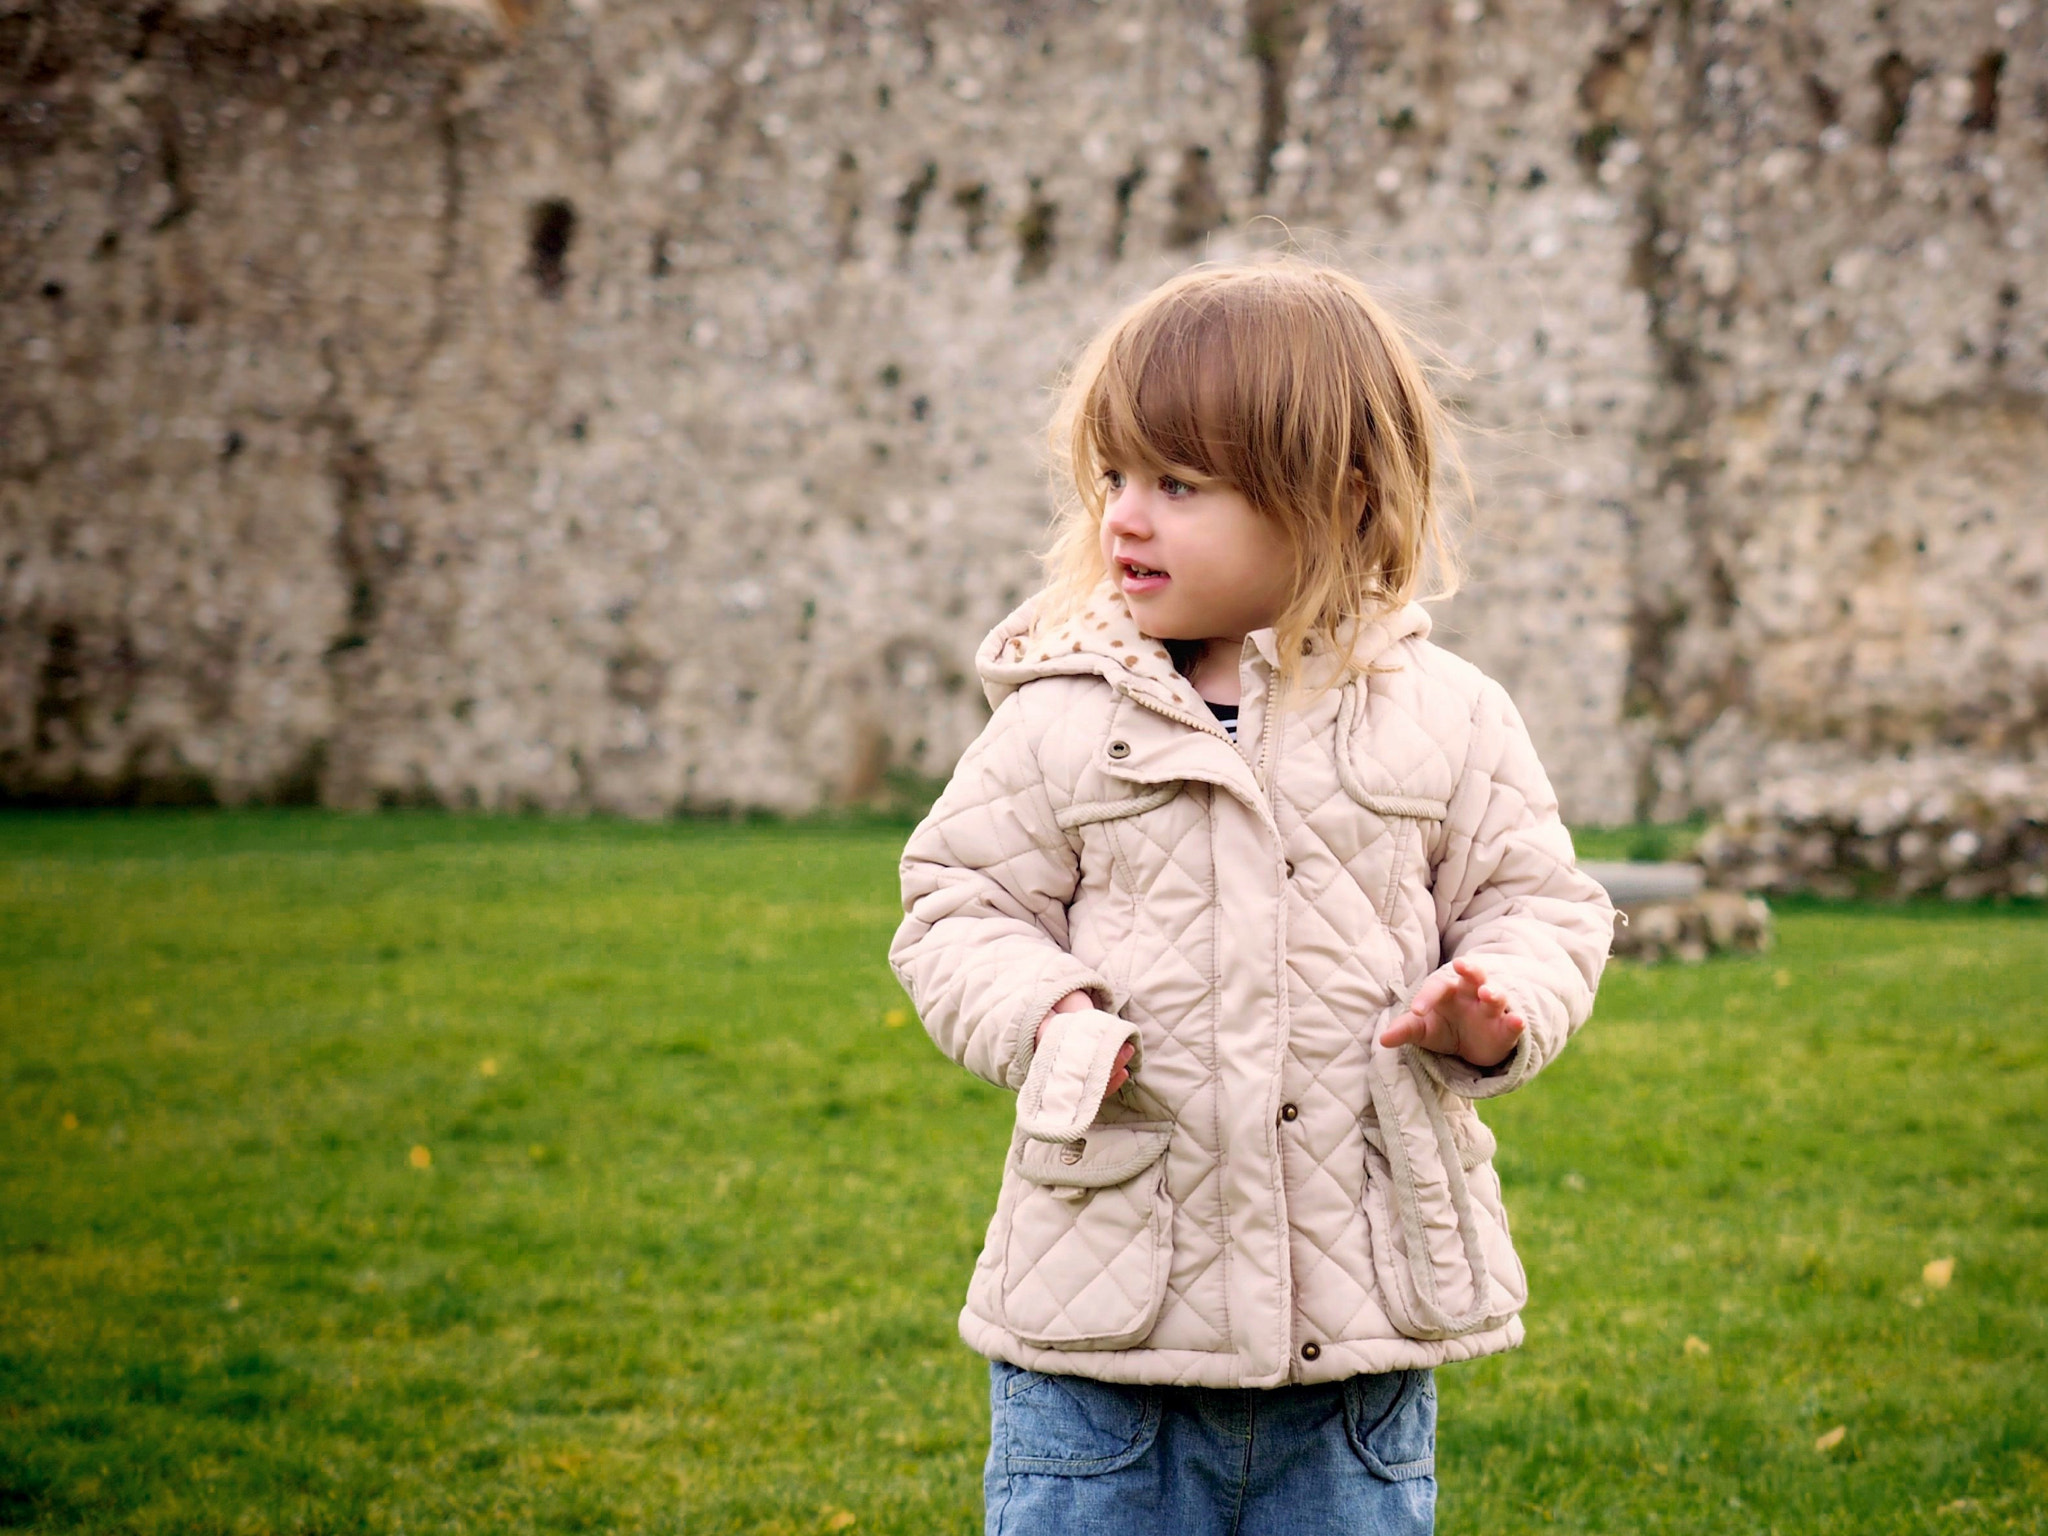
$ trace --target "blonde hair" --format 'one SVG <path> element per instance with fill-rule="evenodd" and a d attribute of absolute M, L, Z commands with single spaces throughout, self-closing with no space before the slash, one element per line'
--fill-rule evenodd
<path fill-rule="evenodd" d="M 1050 435 L 1057 510 L 1041 615 L 1054 622 L 1078 609 L 1107 574 L 1098 531 L 1105 508 L 1104 472 L 1110 468 L 1233 488 L 1285 530 L 1297 564 L 1291 601 L 1275 625 L 1283 676 L 1294 677 L 1311 636 L 1334 643 L 1343 628 L 1422 597 L 1445 597 L 1456 590 L 1461 568 L 1434 490 L 1440 469 L 1452 469 L 1469 499 L 1471 483 L 1447 430 L 1449 418 L 1402 328 L 1360 281 L 1332 267 L 1285 255 L 1251 263 L 1194 267 L 1155 289 L 1120 314 L 1084 350 L 1063 381 Z"/>

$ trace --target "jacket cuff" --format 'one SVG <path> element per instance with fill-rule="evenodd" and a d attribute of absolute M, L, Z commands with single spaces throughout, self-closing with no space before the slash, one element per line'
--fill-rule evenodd
<path fill-rule="evenodd" d="M 1424 1050 L 1419 1053 L 1426 1069 L 1448 1091 L 1470 1100 L 1500 1096 L 1518 1087 L 1536 1072 L 1537 1060 L 1530 1032 L 1526 1027 L 1510 1055 L 1490 1068 L 1479 1068 L 1459 1057 Z"/>
<path fill-rule="evenodd" d="M 1035 985 L 1026 990 L 1006 1029 L 1010 1032 L 1010 1049 L 997 1058 L 1006 1062 L 1005 1084 L 1013 1090 L 1020 1090 L 1029 1076 L 1036 1052 L 1038 1027 L 1059 1000 L 1074 991 L 1089 992 L 1097 1009 L 1114 1013 L 1119 1003 L 1108 984 L 1098 974 L 1068 956 L 1065 963 L 1042 975 Z"/>
<path fill-rule="evenodd" d="M 1136 1025 L 1099 1009 L 1053 1014 L 1043 1033 L 1044 1037 L 1017 1103 L 1017 1127 L 1026 1137 L 1058 1144 L 1082 1141 L 1100 1112 L 1120 1053 L 1127 1043 L 1138 1052 L 1141 1040 Z M 1128 1066 L 1134 1072 L 1141 1062 L 1135 1053 Z"/>

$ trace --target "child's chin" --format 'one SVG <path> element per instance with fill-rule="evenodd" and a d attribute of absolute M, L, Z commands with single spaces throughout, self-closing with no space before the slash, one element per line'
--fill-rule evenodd
<path fill-rule="evenodd" d="M 1139 633 L 1145 638 L 1157 641 L 1177 641 L 1198 638 L 1186 622 L 1176 622 L 1170 613 L 1161 613 L 1152 605 L 1145 603 L 1142 598 L 1133 598 L 1127 604 Z"/>

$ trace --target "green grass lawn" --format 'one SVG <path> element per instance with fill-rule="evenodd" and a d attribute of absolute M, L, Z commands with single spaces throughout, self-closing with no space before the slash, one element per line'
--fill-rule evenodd
<path fill-rule="evenodd" d="M 939 1057 L 910 1019 L 885 964 L 902 827 L 588 824 L 282 814 L 0 816 L 0 1527 L 153 1531 L 977 1531 L 986 1379 L 952 1322 L 995 1190 L 1009 1105 Z M 1581 1040 L 1533 1087 L 1487 1109 L 1534 1294 L 1524 1350 L 1440 1372 L 1443 1531 L 2043 1532 L 2048 1501 L 2048 914 L 2032 909 L 1787 907 L 1774 954 L 1693 968 L 1615 969 Z"/>

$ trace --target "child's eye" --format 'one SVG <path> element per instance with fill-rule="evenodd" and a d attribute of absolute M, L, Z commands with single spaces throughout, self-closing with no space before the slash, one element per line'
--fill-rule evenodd
<path fill-rule="evenodd" d="M 1169 477 L 1162 477 L 1159 484 L 1163 492 L 1173 499 L 1193 494 L 1195 488 L 1185 482 Z"/>
<path fill-rule="evenodd" d="M 1112 493 L 1120 492 L 1123 488 L 1125 483 L 1125 478 L 1121 471 L 1113 469 L 1104 470 L 1102 477 Z"/>

